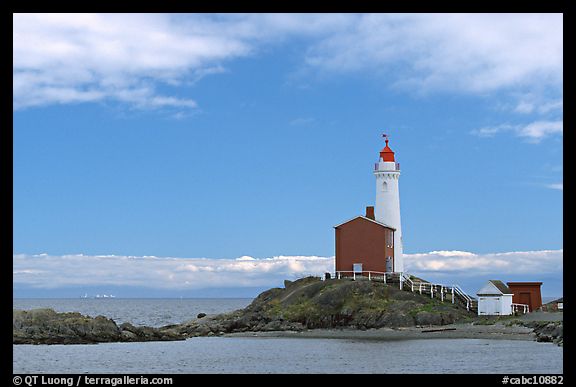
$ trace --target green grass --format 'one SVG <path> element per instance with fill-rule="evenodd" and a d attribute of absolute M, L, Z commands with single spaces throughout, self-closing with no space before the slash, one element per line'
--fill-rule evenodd
<path fill-rule="evenodd" d="M 413 317 L 415 317 L 418 313 L 422 312 L 435 313 L 441 313 L 445 311 L 440 311 L 436 308 L 443 304 L 436 300 L 430 300 L 429 302 L 420 306 L 409 311 L 409 314 Z"/>
<path fill-rule="evenodd" d="M 519 321 L 515 315 L 511 315 L 509 316 L 488 316 L 478 317 L 472 322 L 476 325 L 493 325 L 497 323 L 505 323 L 505 325 L 510 326 L 519 323 Z"/>

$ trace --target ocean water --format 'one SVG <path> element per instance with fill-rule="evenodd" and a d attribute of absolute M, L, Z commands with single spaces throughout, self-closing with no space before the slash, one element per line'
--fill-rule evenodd
<path fill-rule="evenodd" d="M 77 312 L 94 317 L 101 315 L 112 319 L 118 324 L 129 321 L 135 325 L 144 325 L 156 327 L 184 322 L 196 317 L 200 313 L 212 314 L 228 312 L 246 307 L 253 300 L 248 298 L 238 298 L 196 299 L 192 298 L 172 299 L 160 299 L 156 298 L 146 299 L 97 298 L 78 298 L 74 299 L 13 299 L 13 308 L 25 310 L 40 308 L 51 308 L 58 312 Z"/>
<path fill-rule="evenodd" d="M 168 374 L 189 373 L 495 373 L 511 373 L 538 374 L 563 373 L 563 349 L 553 344 L 527 341 L 470 339 L 402 340 L 329 339 L 250 337 L 200 337 L 177 342 L 111 343 L 93 345 L 13 345 L 13 373 L 164 373 Z M 39 300 L 14 300 L 14 308 L 24 309 L 50 307 L 59 311 L 77 311 L 91 315 L 102 315 L 113 318 L 118 322 L 131 321 L 138 324 L 158 326 L 185 321 L 201 313 L 220 313 L 247 306 L 251 299 L 43 299 Z"/>

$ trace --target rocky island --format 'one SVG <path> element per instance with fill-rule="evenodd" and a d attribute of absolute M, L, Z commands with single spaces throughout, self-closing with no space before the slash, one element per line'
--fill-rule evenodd
<path fill-rule="evenodd" d="M 111 342 L 163 341 L 176 340 L 184 340 L 182 336 L 169 331 L 148 327 L 136 327 L 129 323 L 124 323 L 119 326 L 112 320 L 103 316 L 91 317 L 75 312 L 58 313 L 51 309 L 36 309 L 28 311 L 13 310 L 13 344 L 87 344 Z"/>
<path fill-rule="evenodd" d="M 40 309 L 28 311 L 13 310 L 13 344 L 83 344 L 90 343 L 182 340 L 192 337 L 223 335 L 253 335 L 315 337 L 417 338 L 447 337 L 512 338 L 555 342 L 562 346 L 563 328 L 562 321 L 523 321 L 519 319 L 498 320 L 482 318 L 460 306 L 416 293 L 403 291 L 394 286 L 365 280 L 353 281 L 344 279 L 323 281 L 316 277 L 306 277 L 293 282 L 285 281 L 285 288 L 272 288 L 262 293 L 246 308 L 227 313 L 212 315 L 199 314 L 195 319 L 179 324 L 169 325 L 158 328 L 146 327 L 137 327 L 129 323 L 118 325 L 112 320 L 102 316 L 94 317 L 83 316 L 79 313 L 58 313 L 50 309 Z"/>
<path fill-rule="evenodd" d="M 169 328 L 187 337 L 237 332 L 294 331 L 325 328 L 343 328 L 364 329 L 388 327 L 392 328 L 416 326 L 444 325 L 471 318 L 475 315 L 456 305 L 415 293 L 403 291 L 394 286 L 366 280 L 351 281 L 346 279 L 323 281 L 316 277 L 308 277 L 293 282 L 285 281 L 285 288 L 272 288 L 262 293 L 246 308 L 228 313 L 196 319 Z"/>

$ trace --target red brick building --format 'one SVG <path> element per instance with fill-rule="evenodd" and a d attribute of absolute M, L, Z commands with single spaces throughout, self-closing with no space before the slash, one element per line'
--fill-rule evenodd
<path fill-rule="evenodd" d="M 350 272 L 342 274 L 350 275 L 354 272 L 370 271 L 379 272 L 392 272 L 394 265 L 394 235 L 395 229 L 389 226 L 379 222 L 374 219 L 374 207 L 366 207 L 366 216 L 358 216 L 343 223 L 335 226 L 336 240 L 336 246 L 335 263 L 337 272 Z"/>
<path fill-rule="evenodd" d="M 513 294 L 513 298 L 512 303 L 525 304 L 529 305 L 529 311 L 532 312 L 542 306 L 541 289 L 542 282 L 507 282 L 508 287 L 512 290 Z"/>

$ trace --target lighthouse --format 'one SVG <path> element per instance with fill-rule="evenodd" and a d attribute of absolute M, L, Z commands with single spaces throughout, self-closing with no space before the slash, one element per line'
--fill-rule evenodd
<path fill-rule="evenodd" d="M 403 254 L 400 210 L 399 189 L 400 165 L 396 162 L 394 153 L 388 144 L 389 142 L 388 136 L 384 133 L 385 143 L 385 147 L 380 151 L 378 164 L 376 162 L 374 173 L 376 180 L 376 198 L 374 212 L 375 220 L 379 222 L 390 226 L 395 229 L 393 241 L 393 245 L 394 255 L 392 265 L 387 261 L 387 266 L 392 266 L 394 272 L 404 272 L 403 258 Z"/>

